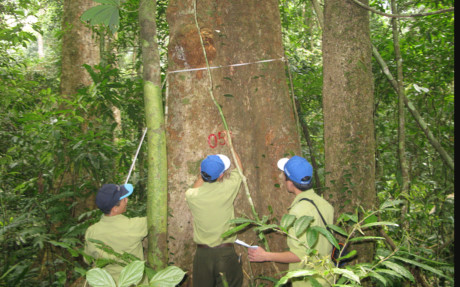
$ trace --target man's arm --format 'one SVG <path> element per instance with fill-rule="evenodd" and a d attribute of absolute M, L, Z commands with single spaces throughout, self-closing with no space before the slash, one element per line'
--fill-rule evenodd
<path fill-rule="evenodd" d="M 264 248 L 258 247 L 257 249 L 249 248 L 248 250 L 249 258 L 251 262 L 260 262 L 271 261 L 281 263 L 292 263 L 299 262 L 301 261 L 298 256 L 291 252 L 292 251 L 280 252 L 268 252 L 263 249 Z"/>
<path fill-rule="evenodd" d="M 201 171 L 200 174 L 199 173 L 198 177 L 192 187 L 193 188 L 197 188 L 201 186 L 204 182 L 203 178 L 202 180 Z"/>

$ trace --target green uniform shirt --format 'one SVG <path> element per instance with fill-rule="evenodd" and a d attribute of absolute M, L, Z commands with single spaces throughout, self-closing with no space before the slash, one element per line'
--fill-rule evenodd
<path fill-rule="evenodd" d="M 238 170 L 234 169 L 230 174 L 229 178 L 225 178 L 221 181 L 217 181 L 213 183 L 204 182 L 200 187 L 188 189 L 185 194 L 187 202 L 193 216 L 194 242 L 198 244 L 204 244 L 213 247 L 225 243 L 232 243 L 236 240 L 236 235 L 224 239 L 220 236 L 231 228 L 228 221 L 234 218 L 234 210 L 233 203 L 239 190 L 242 180 Z"/>
<path fill-rule="evenodd" d="M 316 226 L 325 227 L 323 222 L 316 208 L 310 202 L 300 199 L 307 198 L 313 200 L 328 224 L 333 223 L 334 209 L 326 200 L 316 194 L 313 189 L 298 194 L 289 208 L 289 214 L 295 215 L 298 219 L 302 216 L 312 216 L 314 219 L 310 226 Z M 298 256 L 301 262 L 293 263 L 289 263 L 289 271 L 303 269 L 303 260 L 310 262 L 312 258 L 307 258 L 306 247 L 302 245 L 296 240 L 288 237 L 287 244 L 291 252 Z M 330 256 L 332 250 L 332 246 L 326 238 L 320 233 L 317 243 L 312 247 L 317 250 L 320 257 Z M 311 286 L 309 282 L 301 281 L 293 281 L 293 287 L 298 287 Z M 324 286 L 329 286 L 326 281 L 315 278 Z M 295 233 L 294 228 L 290 228 L 289 234 L 295 237 Z M 299 239 L 302 241 L 306 242 L 306 234 L 304 233 Z"/>
<path fill-rule="evenodd" d="M 85 234 L 85 252 L 95 258 L 103 258 L 116 259 L 116 257 L 103 251 L 95 246 L 96 245 L 87 239 L 95 239 L 103 242 L 112 248 L 118 253 L 129 253 L 137 257 L 141 260 L 144 260 L 142 242 L 143 238 L 147 236 L 147 221 L 146 217 L 129 218 L 121 214 L 120 215 L 108 216 L 103 215 L 100 220 L 100 221 L 88 228 Z M 110 273 L 116 282 L 118 282 L 118 277 L 123 267 L 116 264 L 110 264 L 103 268 Z"/>

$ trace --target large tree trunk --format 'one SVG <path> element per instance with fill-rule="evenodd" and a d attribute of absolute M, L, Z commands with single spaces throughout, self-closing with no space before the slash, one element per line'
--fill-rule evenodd
<path fill-rule="evenodd" d="M 353 212 L 356 206 L 363 206 L 366 210 L 374 207 L 376 199 L 375 182 L 375 145 L 373 115 L 374 102 L 373 97 L 373 81 L 371 65 L 371 50 L 369 20 L 368 12 L 348 0 L 326 0 L 324 12 L 323 52 L 324 69 L 323 90 L 324 134 L 325 146 L 325 181 L 326 187 L 325 198 L 331 202 L 335 208 L 336 216 L 344 212 Z M 373 244 L 364 244 L 358 248 L 358 261 L 372 259 L 373 253 Z"/>
<path fill-rule="evenodd" d="M 65 0 L 64 3 L 62 31 L 64 31 L 62 41 L 62 57 L 61 80 L 60 87 L 62 95 L 74 95 L 79 87 L 91 85 L 92 81 L 89 75 L 84 68 L 82 64 L 94 65 L 99 63 L 100 59 L 99 46 L 95 36 L 91 31 L 80 19 L 81 14 L 88 9 L 98 4 L 91 0 Z"/>
<path fill-rule="evenodd" d="M 208 154 L 224 153 L 233 160 L 229 147 L 219 136 L 219 132 L 225 129 L 220 115 L 211 95 L 222 108 L 224 116 L 233 135 L 232 139 L 235 150 L 241 157 L 250 192 L 259 216 L 266 215 L 280 219 L 293 199 L 284 189 L 284 177 L 276 167 L 277 160 L 286 155 L 301 153 L 292 103 L 289 95 L 285 77 L 279 13 L 277 1 L 218 1 L 210 0 L 198 2 L 197 17 L 207 56 L 211 68 L 212 84 L 207 70 L 188 70 L 207 67 L 197 27 L 195 23 L 194 5 L 192 1 L 172 0 L 168 9 L 168 19 L 170 30 L 169 59 L 169 93 L 167 102 L 168 182 L 170 216 L 168 222 L 170 261 L 190 272 L 195 251 L 193 240 L 192 217 L 185 201 L 185 192 L 198 176 L 200 162 Z M 249 202 L 242 187 L 235 203 L 236 216 L 253 216 Z M 275 275 L 276 269 L 283 270 L 288 266 L 265 263 L 251 265 L 254 275 Z M 271 234 L 269 240 L 271 250 L 280 251 L 286 249 L 286 238 Z M 237 237 L 250 243 L 258 244 L 254 231 L 246 231 Z M 237 246 L 237 253 L 241 253 L 245 272 L 250 276 L 246 250 Z"/>
<path fill-rule="evenodd" d="M 91 0 L 65 0 L 63 6 L 63 17 L 62 28 L 64 31 L 62 40 L 61 77 L 60 85 L 61 95 L 69 99 L 76 94 L 78 89 L 90 85 L 92 80 L 89 74 L 83 66 L 85 63 L 92 66 L 100 63 L 100 52 L 97 37 L 92 33 L 91 29 L 84 24 L 80 18 L 83 12 L 97 4 Z M 86 198 L 85 202 L 79 202 L 75 208 L 74 213 L 77 217 L 83 210 L 88 209 L 96 208 L 93 194 Z M 72 184 L 71 171 L 64 175 L 63 184 Z M 85 129 L 86 123 L 84 123 L 83 129 Z M 78 175 L 84 178 L 85 175 Z M 63 106 L 62 109 L 68 108 Z M 87 121 L 90 121 L 87 116 Z M 79 192 L 86 192 L 80 190 Z"/>

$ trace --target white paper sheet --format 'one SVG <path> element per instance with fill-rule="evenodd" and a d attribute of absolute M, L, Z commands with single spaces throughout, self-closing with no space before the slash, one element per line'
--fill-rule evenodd
<path fill-rule="evenodd" d="M 253 248 L 255 249 L 259 247 L 256 245 L 249 245 L 243 241 L 236 239 L 235 243 L 236 243 L 248 248 Z"/>

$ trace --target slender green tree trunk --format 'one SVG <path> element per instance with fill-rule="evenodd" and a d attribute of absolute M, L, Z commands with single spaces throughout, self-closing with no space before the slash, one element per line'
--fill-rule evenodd
<path fill-rule="evenodd" d="M 354 212 L 356 207 L 361 206 L 367 210 L 375 207 L 376 200 L 375 181 L 375 144 L 373 114 L 374 105 L 373 90 L 373 79 L 371 65 L 371 50 L 369 20 L 368 12 L 347 0 L 326 0 L 324 12 L 323 49 L 323 102 L 324 124 L 325 158 L 325 198 L 332 203 L 335 208 L 336 216 L 344 212 Z M 359 256 L 357 262 L 362 262 L 372 260 L 374 252 L 374 244 L 362 244 L 356 247 Z"/>
<path fill-rule="evenodd" d="M 144 92 L 145 111 L 146 113 L 148 156 L 147 213 L 149 234 L 148 239 L 148 262 L 150 266 L 157 270 L 166 267 L 168 259 L 167 243 L 166 239 L 167 229 L 167 169 L 166 146 L 164 119 L 164 109 L 161 90 L 160 60 L 156 38 L 156 2 L 149 0 L 141 0 L 139 9 L 140 35 L 140 42 L 142 49 Z"/>
<path fill-rule="evenodd" d="M 391 21 L 392 25 L 393 39 L 395 55 L 395 61 L 397 65 L 397 81 L 398 107 L 398 150 L 400 167 L 401 177 L 401 181 L 400 190 L 402 197 L 406 199 L 401 211 L 401 222 L 404 230 L 408 231 L 408 220 L 405 219 L 409 206 L 409 202 L 407 199 L 409 195 L 409 171 L 406 157 L 405 138 L 405 106 L 404 101 L 405 95 L 403 77 L 403 72 L 402 59 L 399 42 L 399 26 L 397 18 L 392 18 Z M 391 0 L 391 4 L 392 14 L 398 14 L 395 1 Z"/>

